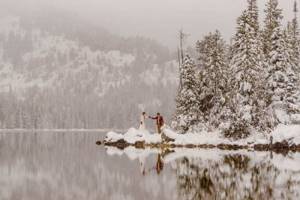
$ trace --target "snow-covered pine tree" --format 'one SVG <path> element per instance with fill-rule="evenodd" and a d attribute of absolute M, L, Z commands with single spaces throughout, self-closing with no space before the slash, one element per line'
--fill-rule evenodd
<path fill-rule="evenodd" d="M 188 130 L 192 129 L 193 126 L 197 125 L 198 121 L 197 111 L 199 107 L 198 96 L 199 96 L 198 91 L 198 86 L 196 76 L 196 67 L 195 62 L 191 59 L 189 55 L 185 55 L 183 63 L 180 69 L 180 73 L 182 81 L 182 85 L 178 92 L 176 100 L 176 104 L 175 123 L 173 126 L 178 130 L 183 133 L 187 132 Z"/>
<path fill-rule="evenodd" d="M 230 86 L 232 89 L 230 97 L 231 99 L 230 107 L 232 111 L 232 116 L 229 128 L 225 132 L 225 136 L 239 138 L 249 135 L 254 128 L 262 130 L 269 126 L 266 112 L 264 86 L 264 78 L 265 72 L 262 61 L 263 50 L 261 44 L 258 17 L 258 9 L 256 0 L 248 0 L 248 7 L 237 20 L 237 32 L 234 38 L 233 45 L 232 59 L 230 63 L 232 78 L 231 76 Z"/>
<path fill-rule="evenodd" d="M 287 100 L 288 106 L 288 110 L 289 114 L 298 113 L 299 113 L 300 107 L 300 53 L 300 40 L 298 20 L 298 15 L 297 17 L 298 11 L 297 3 L 295 0 L 293 9 L 294 13 L 294 17 L 292 21 L 293 22 L 289 22 L 287 27 L 286 34 L 286 38 L 290 57 L 292 67 L 289 71 L 289 77 L 290 81 L 288 87 Z"/>
<path fill-rule="evenodd" d="M 288 31 L 281 31 L 282 10 L 278 8 L 278 0 L 270 0 L 267 4 L 265 24 L 264 34 L 265 50 L 268 49 L 265 52 L 266 62 L 268 74 L 267 79 L 267 89 L 268 99 L 267 103 L 269 107 L 269 109 L 275 111 L 276 123 L 289 123 L 290 119 L 289 114 L 292 113 L 295 108 L 293 103 L 295 100 L 295 94 L 294 96 L 297 81 L 294 69 L 293 54 L 293 49 L 291 43 L 292 38 L 289 36 Z M 268 39 L 267 40 L 266 35 L 268 35 Z"/>
<path fill-rule="evenodd" d="M 290 38 L 289 42 L 290 42 L 291 47 L 292 51 L 292 56 L 291 58 L 295 69 L 294 69 L 299 75 L 300 71 L 299 65 L 300 61 L 300 43 L 298 17 L 297 15 L 298 11 L 297 3 L 295 0 L 294 5 L 294 10 L 293 8 L 294 13 L 294 17 L 291 23 L 288 24 L 287 32 Z"/>
<path fill-rule="evenodd" d="M 299 113 L 299 77 L 297 73 L 298 63 L 297 53 L 298 49 L 299 48 L 294 45 L 295 40 L 293 28 L 291 28 L 291 24 L 289 22 L 288 25 L 286 29 L 283 34 L 285 42 L 285 52 L 287 56 L 287 61 L 289 64 L 286 69 L 288 80 L 287 84 L 285 102 L 288 115 L 290 116 L 293 114 Z"/>
<path fill-rule="evenodd" d="M 276 29 L 280 28 L 281 24 L 281 19 L 283 18 L 282 14 L 282 10 L 278 8 L 278 0 L 268 0 L 267 4 L 266 5 L 266 9 L 263 11 L 267 14 L 266 15 L 264 22 L 265 26 L 263 32 L 263 50 L 265 55 L 268 56 L 269 56 L 271 51 L 272 51 L 273 41 L 272 37 Z"/>
<path fill-rule="evenodd" d="M 200 70 L 199 77 L 199 86 L 201 89 L 199 98 L 200 102 L 199 112 L 198 115 L 203 117 L 208 124 L 215 128 L 219 127 L 219 126 L 227 117 L 226 103 L 228 100 L 227 96 L 228 92 L 227 82 L 228 78 L 228 66 L 226 50 L 226 46 L 224 41 L 219 31 L 214 32 L 204 37 L 203 41 L 198 41 L 196 48 L 199 56 L 198 61 L 199 59 Z"/>

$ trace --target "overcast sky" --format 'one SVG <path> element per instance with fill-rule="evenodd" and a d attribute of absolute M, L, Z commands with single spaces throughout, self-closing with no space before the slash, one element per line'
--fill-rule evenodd
<path fill-rule="evenodd" d="M 239 16 L 246 5 L 247 0 L 0 0 L 1 3 L 9 2 L 12 4 L 21 5 L 23 9 L 29 9 L 34 7 L 38 7 L 38 4 L 47 4 L 76 13 L 92 22 L 100 25 L 112 32 L 124 36 L 132 36 L 139 35 L 149 37 L 155 39 L 172 48 L 176 47 L 177 43 L 177 36 L 178 30 L 182 28 L 185 32 L 190 34 L 189 40 L 190 44 L 200 38 L 207 33 L 218 28 L 227 40 L 228 40 L 234 32 L 236 24 L 236 18 Z M 293 0 L 279 0 L 280 6 L 284 10 L 285 20 L 292 18 Z M 266 0 L 258 0 L 261 13 L 265 6 Z"/>

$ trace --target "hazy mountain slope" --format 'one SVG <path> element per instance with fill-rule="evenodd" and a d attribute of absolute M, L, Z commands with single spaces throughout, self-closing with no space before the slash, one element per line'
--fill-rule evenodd
<path fill-rule="evenodd" d="M 136 123 L 140 111 L 144 109 L 154 112 L 158 109 L 169 117 L 173 110 L 173 99 L 177 86 L 177 79 L 176 75 L 177 65 L 173 60 L 167 48 L 161 46 L 154 41 L 142 38 L 134 38 L 126 39 L 113 35 L 102 29 L 81 21 L 72 16 L 68 17 L 64 13 L 54 12 L 40 16 L 36 14 L 16 16 L 8 16 L 0 18 L 0 88 L 1 94 L 0 121 L 3 128 L 28 128 L 32 127 L 41 128 L 87 128 L 110 127 L 125 127 Z"/>

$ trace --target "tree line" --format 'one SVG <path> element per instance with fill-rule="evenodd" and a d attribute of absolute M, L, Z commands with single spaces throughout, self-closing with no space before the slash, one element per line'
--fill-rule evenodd
<path fill-rule="evenodd" d="M 265 15 L 263 26 L 260 27 L 257 0 L 248 0 L 247 7 L 238 18 L 236 24 L 236 32 L 230 44 L 226 44 L 218 30 L 209 34 L 196 43 L 196 60 L 186 53 L 180 69 L 181 84 L 176 99 L 176 112 L 172 126 L 182 132 L 220 129 L 226 137 L 243 138 L 254 132 L 260 132 L 267 133 L 273 130 L 279 123 L 288 124 L 293 123 L 293 119 L 300 110 L 299 105 L 299 59 L 300 55 L 299 44 L 299 30 L 297 18 L 298 10 L 296 0 L 294 6 L 294 18 L 285 25 L 282 24 L 283 15 L 277 0 L 268 0 L 264 11 Z"/>

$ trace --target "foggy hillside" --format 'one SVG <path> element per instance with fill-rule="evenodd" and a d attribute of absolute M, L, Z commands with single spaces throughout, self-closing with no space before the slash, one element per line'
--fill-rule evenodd
<path fill-rule="evenodd" d="M 174 98 L 177 88 L 177 71 L 178 65 L 169 50 L 155 41 L 141 37 L 125 38 L 111 34 L 103 28 L 91 24 L 69 13 L 55 10 L 42 11 L 37 12 L 17 14 L 1 15 L 0 24 L 0 128 L 122 128 L 137 125 L 140 112 L 145 110 L 153 113 L 159 111 L 165 115 L 168 120 L 172 116 L 174 104 Z"/>

